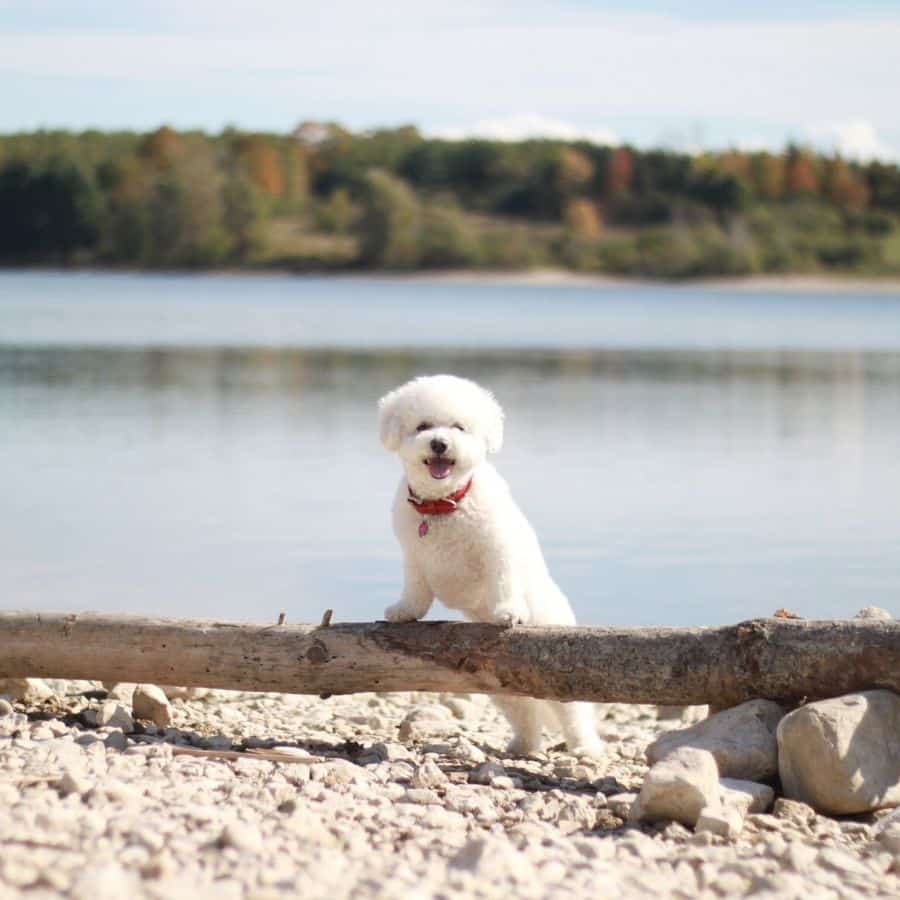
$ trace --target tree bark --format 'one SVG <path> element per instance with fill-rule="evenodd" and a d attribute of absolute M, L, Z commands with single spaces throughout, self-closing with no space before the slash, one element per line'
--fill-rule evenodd
<path fill-rule="evenodd" d="M 259 625 L 104 615 L 0 612 L 0 677 L 46 677 L 171 684 L 253 691 L 330 694 L 370 691 L 438 691 L 525 695 L 549 699 L 682 705 L 709 703 L 720 708 L 758 697 L 792 703 L 872 688 L 888 688 L 900 693 L 900 621 L 758 619 L 727 627 L 518 627 L 507 630 L 493 625 L 456 622 L 378 623 L 324 625 Z"/>

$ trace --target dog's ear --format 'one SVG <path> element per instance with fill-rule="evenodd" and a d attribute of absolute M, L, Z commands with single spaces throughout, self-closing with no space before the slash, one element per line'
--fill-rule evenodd
<path fill-rule="evenodd" d="M 504 414 L 502 409 L 491 393 L 484 390 L 484 412 L 485 440 L 487 453 L 491 454 L 500 451 L 503 442 L 504 424 Z"/>
<path fill-rule="evenodd" d="M 394 452 L 399 448 L 401 440 L 401 418 L 397 411 L 398 391 L 392 391 L 380 399 L 378 404 L 379 414 L 379 431 L 382 444 L 388 451 Z"/>

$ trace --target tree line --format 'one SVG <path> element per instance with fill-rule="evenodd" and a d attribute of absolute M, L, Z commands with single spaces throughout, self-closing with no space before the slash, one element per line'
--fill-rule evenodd
<path fill-rule="evenodd" d="M 430 139 L 409 127 L 355 133 L 331 123 L 306 122 L 287 135 L 248 133 L 229 128 L 216 136 L 162 127 L 148 134 L 47 131 L 0 136 L 0 262 L 8 265 L 82 264 L 160 268 L 200 268 L 224 266 L 281 266 L 306 270 L 360 268 L 406 270 L 425 268 L 562 266 L 581 271 L 659 277 L 826 271 L 900 274 L 900 168 L 883 162 L 860 163 L 790 145 L 782 153 L 730 151 L 697 155 L 553 140 L 499 141 Z"/>

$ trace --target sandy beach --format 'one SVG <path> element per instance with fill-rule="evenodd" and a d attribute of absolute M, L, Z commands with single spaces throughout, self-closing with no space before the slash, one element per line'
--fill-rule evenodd
<path fill-rule="evenodd" d="M 703 717 L 706 708 L 658 711 L 656 707 L 609 704 L 596 707 L 606 752 L 602 759 L 575 759 L 557 747 L 525 760 L 505 756 L 509 728 L 486 698 L 472 695 L 366 694 L 331 698 L 214 692 L 172 700 L 172 721 L 167 729 L 125 717 L 98 727 L 98 712 L 107 695 L 100 685 L 50 681 L 52 693 L 37 701 L 0 703 L 0 898 L 256 898 L 295 896 L 314 898 L 623 897 L 896 897 L 900 891 L 900 851 L 878 839 L 886 812 L 837 820 L 795 803 L 748 816 L 742 833 L 732 840 L 690 830 L 676 823 L 632 824 L 626 813 L 646 771 L 645 747 L 657 734 Z"/>

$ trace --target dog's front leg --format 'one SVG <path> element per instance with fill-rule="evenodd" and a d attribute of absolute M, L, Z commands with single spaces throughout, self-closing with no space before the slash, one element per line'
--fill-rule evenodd
<path fill-rule="evenodd" d="M 421 619 L 427 614 L 433 601 L 433 594 L 422 572 L 408 557 L 404 562 L 404 586 L 400 601 L 388 607 L 385 611 L 385 619 L 390 622 L 407 622 Z"/>
<path fill-rule="evenodd" d="M 521 579 L 517 577 L 511 565 L 502 565 L 496 579 L 494 599 L 489 608 L 490 620 L 499 625 L 509 627 L 520 624 L 527 624 L 530 620 L 530 613 L 525 598 L 524 586 Z"/>

